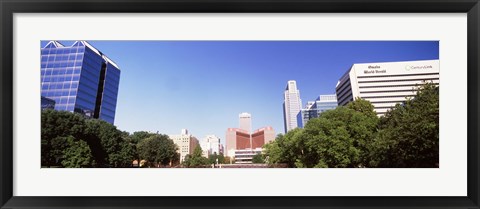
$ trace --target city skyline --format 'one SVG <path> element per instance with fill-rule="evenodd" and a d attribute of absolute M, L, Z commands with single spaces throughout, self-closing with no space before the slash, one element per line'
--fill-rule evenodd
<path fill-rule="evenodd" d="M 343 74 L 355 63 L 383 62 L 438 59 L 438 41 L 403 41 L 395 42 L 373 41 L 201 41 L 88 41 L 117 62 L 122 70 L 115 120 L 115 124 L 119 129 L 131 132 L 138 131 L 148 131 L 166 134 L 174 134 L 183 129 L 188 129 L 192 135 L 201 138 L 207 135 L 215 135 L 221 137 L 221 143 L 225 144 L 225 130 L 229 127 L 237 127 L 238 123 L 237 118 L 239 113 L 246 112 L 253 114 L 252 127 L 271 126 L 278 131 L 283 129 L 282 96 L 287 80 L 296 80 L 301 93 L 301 99 L 305 102 L 324 94 L 334 94 L 336 84 Z M 74 42 L 64 41 L 64 46 Z M 48 42 L 42 42 L 42 46 Z"/>

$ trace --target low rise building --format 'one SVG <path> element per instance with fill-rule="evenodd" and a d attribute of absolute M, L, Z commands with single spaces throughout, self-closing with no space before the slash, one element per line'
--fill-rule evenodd
<path fill-rule="evenodd" d="M 184 161 L 185 157 L 189 154 L 193 154 L 194 149 L 195 151 L 196 146 L 200 146 L 197 138 L 190 134 L 189 134 L 187 129 L 182 129 L 181 134 L 175 135 L 169 135 L 169 138 L 173 140 L 173 142 L 177 145 L 178 149 L 177 151 L 180 155 L 180 163 Z"/>
<path fill-rule="evenodd" d="M 239 150 L 235 150 L 235 154 L 234 156 L 235 160 L 235 164 L 251 164 L 252 162 L 252 160 L 255 155 L 262 154 L 263 149 L 261 148 L 256 148 L 254 149 L 249 149 Z"/>
<path fill-rule="evenodd" d="M 200 143 L 200 145 L 202 149 L 202 154 L 203 156 L 208 158 L 210 154 L 211 155 L 214 154 L 219 154 L 217 155 L 223 154 L 223 151 L 222 146 L 220 143 L 220 138 L 214 135 L 207 135 Z"/>

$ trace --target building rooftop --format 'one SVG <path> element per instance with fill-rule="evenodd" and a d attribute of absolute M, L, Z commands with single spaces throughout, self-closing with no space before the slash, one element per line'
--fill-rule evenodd
<path fill-rule="evenodd" d="M 58 41 L 50 41 L 50 42 L 46 44 L 44 48 L 52 48 L 52 47 L 56 48 L 71 47 L 75 46 L 75 45 L 88 47 L 90 49 L 98 55 L 100 56 L 106 61 L 111 64 L 115 67 L 120 70 L 119 66 L 113 61 L 108 57 L 101 52 L 86 41 L 76 41 L 70 46 L 66 46 L 62 44 Z"/>

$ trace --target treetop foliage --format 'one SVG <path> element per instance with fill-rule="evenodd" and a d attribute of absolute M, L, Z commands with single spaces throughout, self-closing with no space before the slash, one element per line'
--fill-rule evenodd
<path fill-rule="evenodd" d="M 155 134 L 150 136 L 144 135 L 149 137 L 145 139 L 140 141 L 137 146 L 138 151 L 140 158 L 147 160 L 149 166 L 157 167 L 171 165 L 180 158 L 177 152 L 177 147 L 170 138 L 166 135 L 159 134 Z"/>
<path fill-rule="evenodd" d="M 173 142 L 168 136 L 149 133 L 147 132 L 136 132 L 131 135 L 127 132 L 123 132 L 119 130 L 113 125 L 107 122 L 96 119 L 88 119 L 77 113 L 73 113 L 65 111 L 43 110 L 41 120 L 41 166 L 47 167 L 131 167 L 134 160 L 140 161 L 140 155 L 146 157 L 143 149 L 143 140 L 150 139 L 149 142 L 161 140 L 161 145 L 153 143 L 148 145 L 154 145 L 158 148 L 157 153 L 152 152 L 153 157 L 149 156 L 150 163 L 159 163 L 163 165 L 178 161 L 178 157 L 176 154 L 176 147 Z"/>
<path fill-rule="evenodd" d="M 208 158 L 202 156 L 202 152 L 203 152 L 200 146 L 196 146 L 192 154 L 186 155 L 185 160 L 184 158 L 183 164 L 185 167 L 190 168 L 206 167 L 211 164 L 210 163 Z"/>
<path fill-rule="evenodd" d="M 407 100 L 404 104 L 398 104 L 384 116 L 378 118 L 373 106 L 369 101 L 359 98 L 345 106 L 341 106 L 323 113 L 318 118 L 310 119 L 303 129 L 293 129 L 284 135 L 279 134 L 273 142 L 265 145 L 266 154 L 269 158 L 269 163 L 275 164 L 284 163 L 291 167 L 322 167 L 326 168 L 341 167 L 438 167 L 439 117 L 439 88 L 435 84 L 427 83 L 418 89 L 416 96 Z"/>

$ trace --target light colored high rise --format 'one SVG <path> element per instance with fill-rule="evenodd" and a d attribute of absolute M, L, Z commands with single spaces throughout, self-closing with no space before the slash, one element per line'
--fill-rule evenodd
<path fill-rule="evenodd" d="M 221 150 L 220 138 L 214 135 L 206 135 L 200 143 L 200 145 L 202 149 L 202 155 L 205 157 L 209 157 L 207 156 L 217 153 L 215 154 L 220 154 L 224 151 Z"/>
<path fill-rule="evenodd" d="M 194 149 L 199 145 L 197 138 L 190 134 L 189 134 L 187 129 L 181 129 L 181 134 L 175 135 L 169 135 L 169 138 L 173 140 L 173 142 L 177 145 L 178 149 L 177 151 L 180 155 L 180 162 L 184 162 L 185 156 L 189 154 L 193 154 Z"/>
<path fill-rule="evenodd" d="M 284 123 L 285 133 L 297 127 L 298 127 L 297 118 L 298 113 L 302 110 L 301 109 L 302 103 L 300 97 L 300 92 L 297 88 L 296 81 L 292 80 L 290 80 L 287 84 L 284 94 L 284 101 L 283 105 L 284 117 Z"/>
<path fill-rule="evenodd" d="M 429 82 L 439 84 L 439 60 L 425 60 L 421 61 L 386 62 L 382 63 L 371 63 L 355 64 L 341 77 L 336 86 L 336 93 L 338 100 L 338 105 L 343 106 L 358 98 L 362 98 L 371 102 L 378 116 L 384 115 L 389 110 L 397 104 L 406 101 L 407 98 L 411 98 L 415 96 L 419 85 Z"/>
<path fill-rule="evenodd" d="M 252 125 L 251 114 L 245 112 L 240 114 L 239 115 L 239 128 L 244 130 L 250 133 L 252 131 L 251 129 Z"/>

